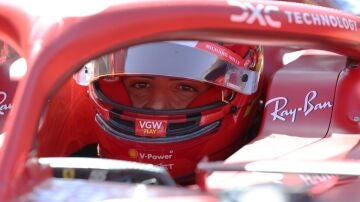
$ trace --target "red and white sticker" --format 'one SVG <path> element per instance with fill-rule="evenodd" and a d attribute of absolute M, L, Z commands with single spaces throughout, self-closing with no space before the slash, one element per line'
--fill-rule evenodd
<path fill-rule="evenodd" d="M 156 120 L 140 119 L 136 119 L 135 122 L 135 134 L 136 136 L 147 137 L 166 137 L 167 123 L 167 121 L 165 120 Z"/>
<path fill-rule="evenodd" d="M 198 48 L 206 51 L 216 55 L 226 61 L 238 67 L 242 67 L 244 66 L 244 62 L 243 58 L 238 55 L 230 50 L 218 44 L 210 42 L 204 42 L 200 41 L 196 44 L 196 48 Z"/>

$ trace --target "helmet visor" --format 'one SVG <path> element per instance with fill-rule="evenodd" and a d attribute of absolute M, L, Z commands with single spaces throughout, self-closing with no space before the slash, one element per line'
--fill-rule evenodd
<path fill-rule="evenodd" d="M 156 42 L 137 45 L 102 56 L 89 62 L 85 66 L 89 73 L 92 81 L 104 76 L 117 75 L 150 75 L 167 76 L 194 80 L 209 83 L 228 88 L 240 93 L 249 94 L 256 92 L 259 80 L 259 72 L 248 69 L 248 60 L 246 60 L 230 50 L 216 43 L 196 41 L 165 41 L 161 42 Z"/>

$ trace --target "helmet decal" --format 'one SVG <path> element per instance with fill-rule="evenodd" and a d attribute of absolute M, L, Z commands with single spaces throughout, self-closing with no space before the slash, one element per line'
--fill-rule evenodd
<path fill-rule="evenodd" d="M 166 120 L 152 120 L 140 119 L 136 119 L 135 122 L 135 134 L 136 136 L 147 137 L 164 137 L 166 136 L 167 122 Z"/>

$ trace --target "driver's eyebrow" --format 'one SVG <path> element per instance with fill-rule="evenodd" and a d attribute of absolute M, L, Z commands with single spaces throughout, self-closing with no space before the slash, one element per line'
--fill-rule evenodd
<path fill-rule="evenodd" d="M 190 80 L 184 79 L 174 78 L 170 78 L 169 81 L 182 82 L 186 83 L 193 84 L 195 85 L 200 83 L 201 84 L 200 82 Z"/>

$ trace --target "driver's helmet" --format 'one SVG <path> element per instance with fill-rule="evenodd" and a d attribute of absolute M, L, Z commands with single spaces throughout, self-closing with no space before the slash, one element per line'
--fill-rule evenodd
<path fill-rule="evenodd" d="M 165 167 L 179 184 L 191 183 L 194 178 L 197 163 L 203 159 L 207 159 L 211 161 L 223 160 L 250 140 L 247 136 L 254 117 L 258 102 L 263 59 L 262 48 L 258 46 L 230 44 L 204 41 L 163 41 L 137 45 L 111 53 L 93 60 L 85 65 L 85 69 L 91 75 L 92 81 L 89 89 L 90 95 L 95 105 L 95 119 L 99 127 L 97 134 L 99 142 L 98 152 L 101 157 L 148 163 Z M 169 95 L 163 94 L 161 98 L 153 98 L 156 93 L 168 91 L 168 87 L 174 91 Z M 152 85 L 156 79 L 162 82 Z M 162 100 L 168 101 L 165 105 Z"/>

